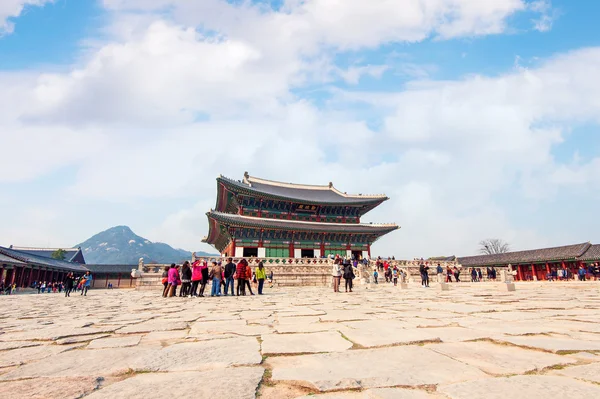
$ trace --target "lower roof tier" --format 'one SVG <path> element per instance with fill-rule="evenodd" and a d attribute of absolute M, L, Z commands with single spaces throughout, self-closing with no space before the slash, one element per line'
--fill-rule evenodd
<path fill-rule="evenodd" d="M 210 211 L 207 215 L 209 222 L 209 235 L 202 240 L 214 246 L 221 252 L 234 237 L 237 231 L 244 230 L 253 231 L 257 234 L 265 234 L 281 233 L 280 238 L 298 239 L 302 235 L 313 241 L 317 235 L 319 240 L 327 240 L 349 242 L 356 241 L 357 236 L 366 244 L 371 244 L 382 236 L 399 228 L 396 224 L 354 224 L 334 223 L 312 222 L 274 219 L 269 219 Z M 261 241 L 263 237 L 256 237 Z"/>

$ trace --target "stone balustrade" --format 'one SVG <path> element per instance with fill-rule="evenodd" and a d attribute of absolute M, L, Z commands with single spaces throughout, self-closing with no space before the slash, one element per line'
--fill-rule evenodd
<path fill-rule="evenodd" d="M 247 259 L 250 266 L 255 269 L 261 261 L 267 271 L 267 275 L 273 272 L 273 286 L 330 286 L 333 259 L 325 258 L 260 258 L 252 257 Z M 157 289 L 161 285 L 163 267 L 171 265 L 163 264 L 144 264 L 142 259 L 136 272 L 136 290 Z M 421 260 L 387 260 L 391 267 L 397 267 L 406 272 L 406 282 L 420 282 L 419 268 Z M 461 280 L 470 282 L 470 268 L 463 268 L 457 261 L 427 261 L 430 268 L 429 273 L 431 281 L 435 282 L 436 268 L 439 263 L 445 271 L 448 266 L 452 268 L 457 267 L 461 270 Z M 372 273 L 376 265 L 376 260 L 372 259 L 366 265 L 360 262 L 355 270 L 355 274 L 357 278 L 357 283 L 369 283 L 372 279 Z M 225 263 L 225 258 L 195 258 L 210 261 L 219 260 Z M 487 281 L 486 270 L 482 267 L 483 277 Z M 496 268 L 500 277 L 500 268 Z M 380 279 L 385 278 L 381 274 Z"/>

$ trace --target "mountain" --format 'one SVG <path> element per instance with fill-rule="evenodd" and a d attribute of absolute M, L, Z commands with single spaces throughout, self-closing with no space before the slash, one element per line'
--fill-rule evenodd
<path fill-rule="evenodd" d="M 174 263 L 181 263 L 182 261 L 191 259 L 191 252 L 180 249 L 175 249 L 164 243 L 150 241 L 137 235 L 128 226 L 116 226 L 95 235 L 75 247 L 81 247 L 87 264 L 126 264 L 137 265 L 140 258 L 144 258 L 144 263 L 159 263 L 163 264 Z M 203 252 L 195 252 L 199 256 L 219 256 Z"/>

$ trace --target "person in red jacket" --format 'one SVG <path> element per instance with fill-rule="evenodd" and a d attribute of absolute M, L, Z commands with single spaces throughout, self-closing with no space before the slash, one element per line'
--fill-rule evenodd
<path fill-rule="evenodd" d="M 245 295 L 245 288 L 246 270 L 247 262 L 245 259 L 241 259 L 239 263 L 237 264 L 236 268 L 237 290 L 237 296 L 244 295 Z"/>
<path fill-rule="evenodd" d="M 246 277 L 245 282 L 251 295 L 254 295 L 251 288 L 252 274 L 252 270 L 250 266 L 246 263 Z"/>

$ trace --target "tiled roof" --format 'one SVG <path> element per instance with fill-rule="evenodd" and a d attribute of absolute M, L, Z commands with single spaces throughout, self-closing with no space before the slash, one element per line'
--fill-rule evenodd
<path fill-rule="evenodd" d="M 565 260 L 575 260 L 587 251 L 591 245 L 589 242 L 578 244 L 558 247 L 538 249 L 514 252 L 510 252 L 502 254 L 473 256 L 469 257 L 461 257 L 458 259 L 460 264 L 464 266 L 505 265 L 510 264 L 515 265 L 550 261 Z"/>
<path fill-rule="evenodd" d="M 384 234 L 400 228 L 395 224 L 362 224 L 340 223 L 311 222 L 263 218 L 254 217 L 211 211 L 206 216 L 223 224 L 245 227 L 253 227 L 301 231 L 343 232 L 346 233 L 369 233 Z"/>
<path fill-rule="evenodd" d="M 33 264 L 39 266 L 43 266 L 57 269 L 70 271 L 85 272 L 86 270 L 84 266 L 77 263 L 53 259 L 8 248 L 0 247 L 0 254 L 29 264 Z"/>
<path fill-rule="evenodd" d="M 238 181 L 221 176 L 217 179 L 230 187 L 237 188 L 259 195 L 265 195 L 271 197 L 296 200 L 300 202 L 338 204 L 353 204 L 378 203 L 389 199 L 384 195 L 349 195 L 338 190 L 331 184 L 326 186 L 308 185 L 303 185 L 288 183 L 277 182 L 253 177 L 246 175 L 243 181 Z"/>
<path fill-rule="evenodd" d="M 585 261 L 600 260 L 600 245 L 598 244 L 594 244 L 596 245 L 591 245 L 589 249 L 580 257 L 580 259 Z"/>
<path fill-rule="evenodd" d="M 39 248 L 19 247 L 11 246 L 10 249 L 11 249 L 26 253 L 33 255 L 36 255 L 48 258 L 52 258 L 52 254 L 60 248 Z M 65 256 L 64 260 L 81 264 L 85 264 L 85 260 L 82 252 L 80 248 L 62 248 Z"/>
<path fill-rule="evenodd" d="M 25 264 L 25 263 L 18 260 L 5 255 L 1 253 L 0 254 L 0 264 L 19 264 L 17 265 Z"/>

